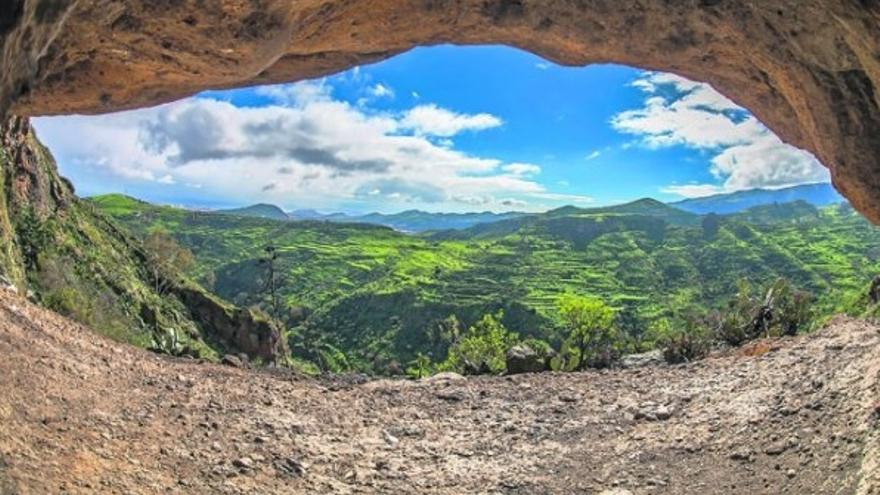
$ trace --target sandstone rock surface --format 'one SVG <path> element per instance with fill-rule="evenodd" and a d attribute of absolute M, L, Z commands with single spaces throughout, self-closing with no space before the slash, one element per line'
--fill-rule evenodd
<path fill-rule="evenodd" d="M 513 45 L 566 65 L 612 62 L 671 72 L 708 83 L 755 114 L 787 142 L 812 152 L 830 169 L 835 186 L 869 219 L 880 223 L 880 3 L 876 0 L 571 0 L 335 0 L 8 0 L 0 17 L 0 114 L 5 108 L 22 115 L 106 112 L 167 102 L 206 89 L 301 80 L 393 56 L 416 46 L 441 43 Z"/>

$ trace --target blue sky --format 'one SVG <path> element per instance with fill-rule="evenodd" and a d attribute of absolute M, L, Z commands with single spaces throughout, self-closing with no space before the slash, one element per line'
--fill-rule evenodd
<path fill-rule="evenodd" d="M 151 201 L 198 207 L 219 207 L 269 201 L 287 209 L 314 208 L 325 211 L 397 211 L 414 208 L 433 211 L 542 210 L 568 204 L 595 206 L 646 197 L 670 200 L 757 187 L 777 187 L 828 180 L 826 171 L 808 154 L 783 144 L 750 115 L 706 85 L 665 74 L 612 65 L 565 68 L 510 47 L 422 47 L 393 58 L 322 79 L 293 84 L 211 92 L 159 107 L 95 117 L 58 117 L 34 119 L 38 133 L 55 154 L 63 174 L 72 180 L 81 196 L 120 191 Z"/>

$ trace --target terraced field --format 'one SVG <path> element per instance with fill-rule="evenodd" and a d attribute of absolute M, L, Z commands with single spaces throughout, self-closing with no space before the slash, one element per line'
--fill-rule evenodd
<path fill-rule="evenodd" d="M 375 369 L 376 363 L 409 362 L 419 351 L 443 359 L 446 344 L 437 335 L 438 322 L 453 314 L 467 326 L 488 312 L 505 309 L 504 325 L 522 335 L 538 337 L 557 345 L 563 335 L 555 303 L 565 291 L 598 296 L 618 308 L 629 308 L 645 326 L 690 307 L 707 309 L 720 306 L 735 293 L 739 278 L 763 285 L 783 276 L 814 295 L 819 316 L 848 309 L 880 267 L 880 232 L 846 206 L 815 208 L 803 203 L 764 207 L 721 218 L 713 229 L 703 218 L 648 199 L 614 208 L 583 210 L 569 207 L 543 214 L 478 225 L 464 230 L 408 235 L 384 227 L 356 224 L 281 221 L 192 211 L 151 205 L 116 194 L 93 199 L 95 205 L 138 234 L 164 227 L 194 252 L 198 261 L 191 274 L 221 296 L 236 303 L 266 305 L 266 268 L 258 262 L 266 245 L 278 247 L 286 321 L 293 346 L 315 336 L 347 357 L 345 367 Z"/>

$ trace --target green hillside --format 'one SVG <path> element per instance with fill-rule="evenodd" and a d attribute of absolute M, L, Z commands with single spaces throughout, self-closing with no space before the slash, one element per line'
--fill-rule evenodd
<path fill-rule="evenodd" d="M 255 312 L 234 307 L 206 291 L 196 283 L 172 268 L 154 272 L 147 252 L 139 240 L 110 217 L 150 206 L 124 197 L 106 197 L 99 210 L 94 203 L 77 198 L 69 182 L 59 176 L 53 156 L 39 142 L 25 119 L 13 118 L 0 124 L 0 283 L 12 286 L 38 303 L 89 326 L 98 332 L 117 340 L 170 353 L 216 358 L 227 352 L 242 352 L 265 360 L 274 359 L 279 352 L 277 329 L 273 339 L 271 321 Z"/>
<path fill-rule="evenodd" d="M 319 222 L 282 222 L 154 206 L 118 195 L 95 198 L 94 203 L 139 235 L 162 226 L 193 250 L 199 262 L 191 274 L 222 297 L 243 305 L 260 304 L 267 308 L 266 267 L 260 260 L 267 245 L 277 246 L 284 319 L 291 330 L 293 352 L 312 353 L 316 346 L 330 350 L 345 367 L 379 370 L 390 361 L 409 362 L 419 351 L 443 358 L 447 344 L 440 336 L 440 321 L 453 314 L 466 325 L 499 308 L 505 309 L 504 324 L 518 333 L 558 343 L 562 336 L 556 301 L 565 292 L 594 295 L 637 314 L 646 323 L 690 306 L 714 308 L 733 295 L 740 277 L 762 285 L 783 276 L 816 296 L 821 314 L 829 314 L 851 294 L 861 292 L 874 273 L 880 272 L 880 232 L 845 205 L 818 209 L 803 203 L 765 206 L 727 217 L 691 215 L 650 199 L 602 209 L 569 208 L 425 236 L 407 235 L 379 226 Z"/>
<path fill-rule="evenodd" d="M 289 216 L 285 212 L 275 205 L 261 203 L 240 208 L 221 210 L 217 210 L 216 213 L 239 216 L 271 219 L 280 220 L 288 220 Z"/>

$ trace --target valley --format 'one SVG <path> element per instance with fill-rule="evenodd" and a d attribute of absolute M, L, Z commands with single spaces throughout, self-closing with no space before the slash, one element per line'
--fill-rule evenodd
<path fill-rule="evenodd" d="M 650 329 L 658 320 L 680 325 L 684 312 L 720 309 L 735 295 L 741 278 L 761 287 L 781 277 L 814 296 L 814 327 L 836 312 L 859 314 L 866 309 L 863 298 L 873 274 L 880 272 L 880 232 L 845 204 L 815 207 L 803 201 L 756 206 L 731 215 L 696 215 L 647 199 L 612 207 L 585 209 L 571 207 L 452 230 L 407 234 L 381 226 L 323 221 L 287 221 L 156 206 L 117 194 L 90 199 L 99 209 L 141 237 L 153 229 L 165 229 L 196 255 L 190 276 L 220 296 L 242 306 L 258 305 L 271 314 L 266 285 L 266 267 L 260 263 L 266 246 L 275 246 L 283 311 L 277 316 L 285 325 L 292 354 L 328 371 L 363 371 L 371 373 L 397 373 L 420 353 L 442 362 L 451 343 L 443 334 L 444 321 L 453 315 L 465 329 L 487 314 L 503 310 L 503 325 L 523 338 L 537 338 L 558 349 L 567 336 L 557 307 L 559 296 L 566 293 L 595 296 L 635 320 L 632 353 L 652 349 L 657 338 Z"/>

